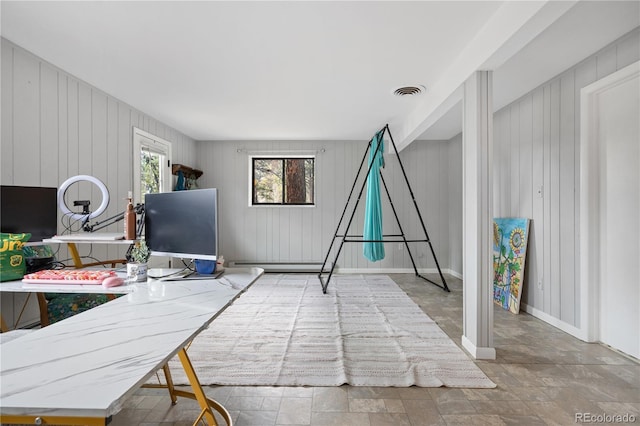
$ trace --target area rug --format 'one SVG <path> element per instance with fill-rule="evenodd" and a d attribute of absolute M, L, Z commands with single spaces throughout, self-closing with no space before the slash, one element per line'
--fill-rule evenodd
<path fill-rule="evenodd" d="M 265 275 L 218 317 L 209 328 L 196 337 L 187 351 L 201 383 L 207 385 L 337 386 L 347 384 L 355 386 L 440 387 L 491 388 L 496 386 L 474 363 L 387 275 L 335 275 L 325 295 L 316 275 Z M 177 358 L 170 361 L 171 372 L 175 384 L 188 384 Z"/>

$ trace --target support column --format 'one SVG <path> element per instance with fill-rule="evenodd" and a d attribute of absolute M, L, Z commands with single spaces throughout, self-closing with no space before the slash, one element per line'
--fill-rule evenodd
<path fill-rule="evenodd" d="M 464 84 L 463 111 L 463 273 L 463 328 L 462 345 L 475 359 L 495 359 L 496 355 L 493 345 L 493 299 L 492 295 L 493 279 L 492 241 L 493 227 L 493 181 L 492 177 L 493 139 L 492 71 L 476 71 Z"/>

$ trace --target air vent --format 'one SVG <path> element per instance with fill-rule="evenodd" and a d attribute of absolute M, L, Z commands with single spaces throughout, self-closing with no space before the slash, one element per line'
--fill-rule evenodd
<path fill-rule="evenodd" d="M 425 90 L 425 87 L 421 85 L 417 85 L 419 86 L 406 86 L 398 88 L 393 92 L 396 96 L 414 96 L 422 94 Z"/>

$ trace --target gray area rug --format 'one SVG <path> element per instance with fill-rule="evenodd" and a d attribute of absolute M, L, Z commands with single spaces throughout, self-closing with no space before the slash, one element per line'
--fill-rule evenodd
<path fill-rule="evenodd" d="M 262 277 L 243 295 L 194 340 L 187 351 L 202 384 L 241 385 L 332 386 L 346 384 L 357 386 L 396 386 L 492 388 L 496 386 L 473 362 L 387 275 L 335 275 L 325 295 L 316 275 L 267 275 Z M 174 384 L 188 383 L 176 357 L 170 363 Z"/>

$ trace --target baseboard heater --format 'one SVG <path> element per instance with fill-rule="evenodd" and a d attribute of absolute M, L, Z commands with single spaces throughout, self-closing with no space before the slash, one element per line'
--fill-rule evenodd
<path fill-rule="evenodd" d="M 263 261 L 265 262 L 257 261 L 230 261 L 228 266 L 233 267 L 243 268 L 252 267 L 258 267 L 264 269 L 265 272 L 296 272 L 300 273 L 304 272 L 315 273 L 319 273 L 322 266 L 322 262 L 273 262 Z M 332 265 L 328 262 L 325 266 L 325 270 L 330 270 Z"/>

